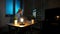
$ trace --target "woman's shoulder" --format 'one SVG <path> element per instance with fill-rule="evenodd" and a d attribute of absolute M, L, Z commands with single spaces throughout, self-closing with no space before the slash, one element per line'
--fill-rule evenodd
<path fill-rule="evenodd" d="M 20 16 L 17 12 L 16 16 Z"/>
<path fill-rule="evenodd" d="M 18 13 L 14 15 L 20 15 Z"/>

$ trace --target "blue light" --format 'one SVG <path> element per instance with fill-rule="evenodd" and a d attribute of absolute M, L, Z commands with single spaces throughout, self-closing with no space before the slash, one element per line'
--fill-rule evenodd
<path fill-rule="evenodd" d="M 20 8 L 20 1 L 18 0 L 16 0 L 15 7 L 15 15 L 17 13 Z"/>
<path fill-rule="evenodd" d="M 13 15 L 13 0 L 6 0 L 6 15 Z M 20 10 L 20 1 L 16 0 L 15 7 L 15 15 L 17 12 L 19 8 Z"/>
<path fill-rule="evenodd" d="M 6 14 L 9 15 L 7 14 L 12 15 L 13 13 L 13 1 L 11 0 L 6 0 Z"/>

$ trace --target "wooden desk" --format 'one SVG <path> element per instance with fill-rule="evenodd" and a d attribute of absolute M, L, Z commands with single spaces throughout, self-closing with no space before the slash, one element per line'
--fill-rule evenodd
<path fill-rule="evenodd" d="M 9 23 L 7 24 L 13 26 L 18 27 L 25 27 L 35 24 L 33 23 L 34 24 L 25 22 L 24 24 L 26 25 L 19 25 L 22 23 L 13 24 L 15 23 Z"/>
<path fill-rule="evenodd" d="M 20 25 L 21 23 L 16 24 L 10 23 L 8 23 L 9 29 L 11 33 L 13 30 L 14 34 L 17 33 L 24 34 L 25 32 L 26 31 L 31 29 L 30 26 L 34 24 L 30 23 L 32 24 L 25 22 L 27 23 L 23 23 L 26 25 Z"/>

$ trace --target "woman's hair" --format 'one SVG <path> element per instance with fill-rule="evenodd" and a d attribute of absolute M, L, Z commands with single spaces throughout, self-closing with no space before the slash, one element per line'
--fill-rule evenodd
<path fill-rule="evenodd" d="M 22 10 L 23 9 L 19 9 L 17 13 L 21 12 Z"/>

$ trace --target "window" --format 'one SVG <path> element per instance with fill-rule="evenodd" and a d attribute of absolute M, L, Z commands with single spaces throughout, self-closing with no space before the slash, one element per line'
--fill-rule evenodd
<path fill-rule="evenodd" d="M 6 15 L 13 15 L 13 0 L 6 0 Z M 20 10 L 20 0 L 15 0 L 15 15 L 17 12 L 19 8 Z"/>

